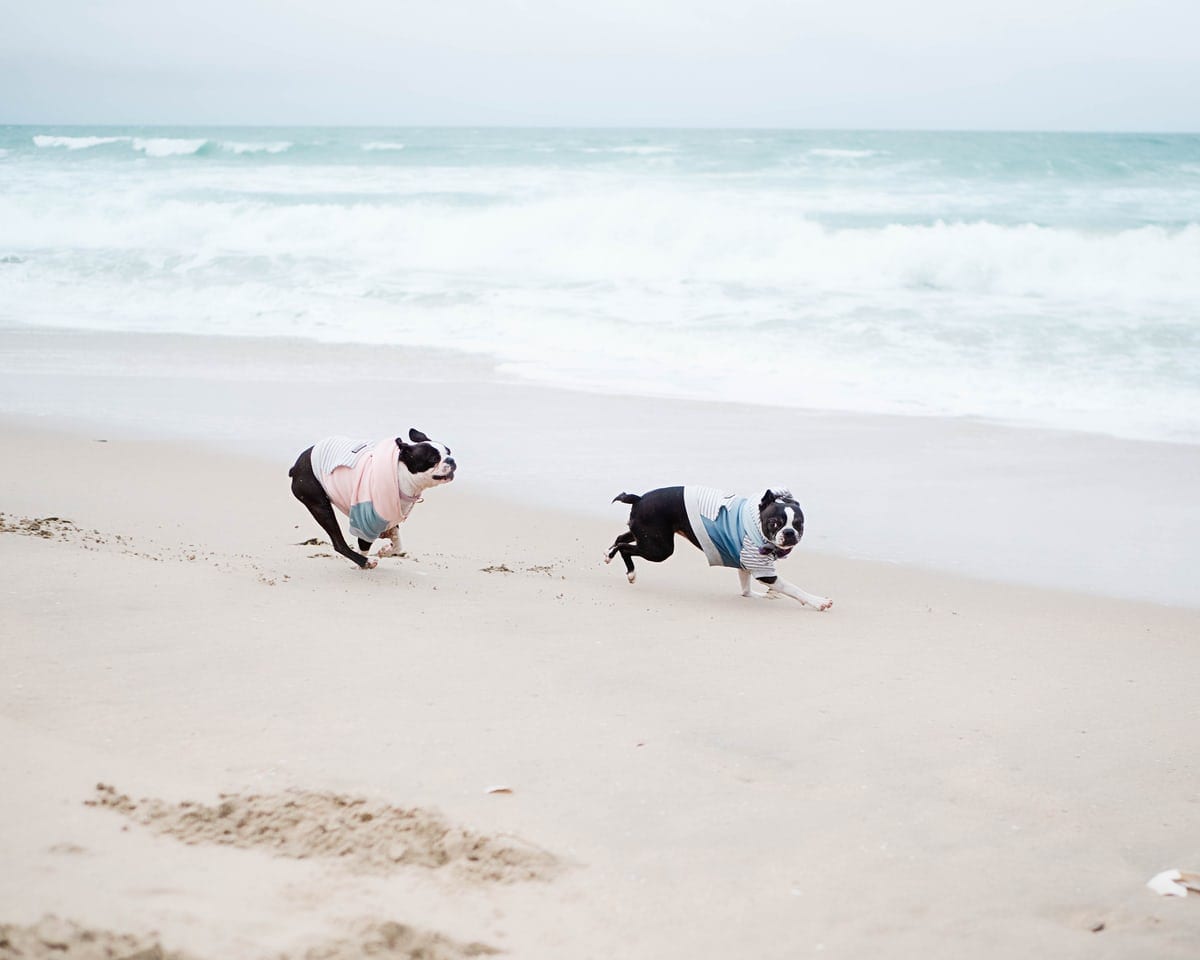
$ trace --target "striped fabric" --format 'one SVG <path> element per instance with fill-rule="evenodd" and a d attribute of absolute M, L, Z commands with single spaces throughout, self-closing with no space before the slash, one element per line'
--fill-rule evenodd
<path fill-rule="evenodd" d="M 745 569 L 757 576 L 775 576 L 775 556 L 762 550 L 768 543 L 763 533 L 756 502 L 709 487 L 684 486 L 684 497 L 689 523 L 711 565 Z"/>
<path fill-rule="evenodd" d="M 320 478 L 327 476 L 338 466 L 353 467 L 361 453 L 372 445 L 373 441 L 367 440 L 354 440 L 348 437 L 332 436 L 319 441 L 312 449 L 311 457 L 314 473 Z"/>

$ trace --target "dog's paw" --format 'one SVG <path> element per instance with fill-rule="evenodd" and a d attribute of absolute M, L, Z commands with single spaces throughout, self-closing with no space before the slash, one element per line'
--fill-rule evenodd
<path fill-rule="evenodd" d="M 798 598 L 802 606 L 810 606 L 814 607 L 819 611 L 824 611 L 832 608 L 832 600 L 822 597 L 810 595 L 802 599 Z"/>
<path fill-rule="evenodd" d="M 636 580 L 636 572 L 628 572 L 627 575 L 627 579 L 629 583 L 633 584 Z"/>
<path fill-rule="evenodd" d="M 613 557 L 609 555 L 608 551 L 606 550 L 603 555 L 604 562 L 606 565 L 612 562 Z"/>
<path fill-rule="evenodd" d="M 390 557 L 403 558 L 408 555 L 406 550 L 396 548 L 390 543 L 382 545 L 378 552 L 378 556 L 383 558 Z"/>
<path fill-rule="evenodd" d="M 371 570 L 376 568 L 378 564 L 378 560 L 373 557 L 368 557 L 362 567 L 365 570 Z"/>

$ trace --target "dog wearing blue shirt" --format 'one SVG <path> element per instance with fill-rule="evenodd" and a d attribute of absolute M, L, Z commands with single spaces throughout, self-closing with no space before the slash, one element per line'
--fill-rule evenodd
<path fill-rule="evenodd" d="M 607 564 L 619 553 L 625 564 L 630 584 L 637 580 L 633 556 L 660 563 L 673 555 L 676 535 L 681 535 L 705 553 L 710 565 L 737 568 L 743 597 L 765 596 L 752 590 L 753 580 L 767 585 L 766 597 L 787 596 L 824 612 L 832 606 L 832 600 L 809 593 L 778 576 L 775 567 L 777 561 L 787 557 L 803 536 L 804 516 L 798 503 L 787 489 L 767 489 L 757 505 L 751 499 L 700 486 L 677 486 L 654 489 L 643 495 L 620 493 L 613 501 L 631 505 L 628 532 L 619 535 L 604 555 Z"/>

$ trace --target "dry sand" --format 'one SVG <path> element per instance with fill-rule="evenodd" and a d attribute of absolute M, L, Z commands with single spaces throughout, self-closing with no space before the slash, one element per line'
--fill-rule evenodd
<path fill-rule="evenodd" d="M 920 569 L 833 558 L 803 547 L 784 565 L 787 577 L 836 602 L 824 615 L 789 601 L 743 601 L 733 572 L 712 570 L 690 549 L 663 565 L 643 564 L 635 587 L 598 559 L 627 516 L 615 505 L 610 521 L 514 505 L 465 480 L 431 493 L 403 530 L 410 555 L 365 574 L 310 540 L 321 532 L 287 491 L 286 464 L 229 456 L 188 445 L 59 433 L 6 421 L 0 521 L 0 752 L 6 763 L 0 802 L 0 957 L 185 957 L 191 960 L 508 955 L 539 960 L 848 957 L 1189 957 L 1200 954 L 1200 897 L 1160 899 L 1143 886 L 1159 870 L 1200 866 L 1197 611 L 964 579 Z"/>

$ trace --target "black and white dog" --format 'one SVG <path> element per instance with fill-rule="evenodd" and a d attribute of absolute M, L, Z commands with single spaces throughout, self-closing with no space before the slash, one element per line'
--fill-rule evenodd
<path fill-rule="evenodd" d="M 305 506 L 328 535 L 334 549 L 363 569 L 375 569 L 378 559 L 364 555 L 375 540 L 386 536 L 391 542 L 379 550 L 381 558 L 402 553 L 398 529 L 427 488 L 453 481 L 457 465 L 446 445 L 431 440 L 418 429 L 409 430 L 410 444 L 398 437 L 375 441 L 355 441 L 345 437 L 328 437 L 302 452 L 289 472 L 292 494 Z M 334 512 L 334 506 L 349 518 L 349 526 L 363 553 L 354 552 L 346 542 Z"/>
<path fill-rule="evenodd" d="M 606 564 L 619 552 L 625 562 L 629 583 L 635 582 L 634 555 L 658 563 L 673 555 L 675 534 L 680 534 L 705 553 L 711 566 L 737 567 L 743 597 L 763 596 L 752 591 L 752 578 L 767 585 L 766 597 L 784 595 L 823 611 L 832 606 L 832 600 L 809 593 L 779 577 L 775 569 L 776 561 L 787 557 L 803 536 L 804 518 L 800 506 L 788 490 L 768 489 L 756 506 L 749 498 L 728 495 L 711 487 L 675 486 L 656 489 L 640 496 L 621 492 L 613 501 L 630 504 L 629 532 L 621 534 L 606 552 Z"/>

